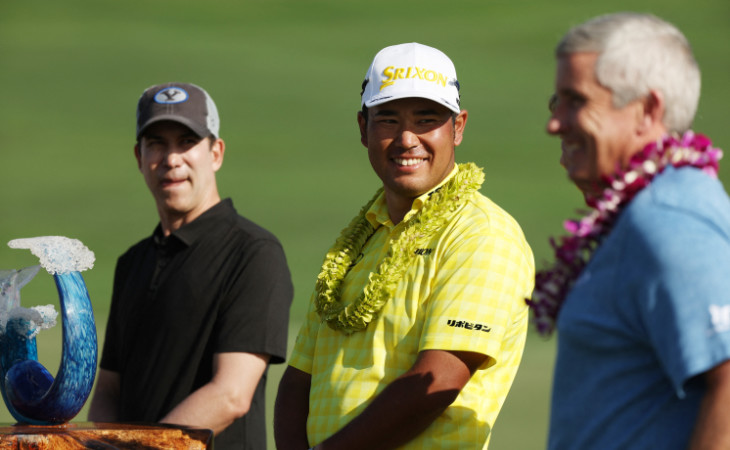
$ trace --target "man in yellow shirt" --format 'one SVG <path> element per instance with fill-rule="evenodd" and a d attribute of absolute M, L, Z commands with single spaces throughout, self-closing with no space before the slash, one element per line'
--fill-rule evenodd
<path fill-rule="evenodd" d="M 478 191 L 485 176 L 474 164 L 455 164 L 454 148 L 461 143 L 468 114 L 459 105 L 459 86 L 452 61 L 439 50 L 415 43 L 386 47 L 375 56 L 363 84 L 362 111 L 357 114 L 362 144 L 368 149 L 369 161 L 384 185 L 352 221 L 325 257 L 309 310 L 279 388 L 275 413 L 275 436 L 278 449 L 441 448 L 487 448 L 493 424 L 515 376 L 523 352 L 527 322 L 526 301 L 533 289 L 534 263 L 531 250 L 515 220 Z"/>

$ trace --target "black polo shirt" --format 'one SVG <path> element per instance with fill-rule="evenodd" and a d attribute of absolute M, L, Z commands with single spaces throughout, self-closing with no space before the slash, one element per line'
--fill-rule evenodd
<path fill-rule="evenodd" d="M 230 199 L 226 199 L 167 237 L 163 237 L 159 224 L 152 236 L 138 243 L 119 258 L 116 269 L 110 313 L 100 367 L 121 374 L 119 420 L 153 422 L 159 420 L 191 393 L 212 379 L 212 354 L 220 352 L 240 352 L 269 354 L 273 363 L 283 363 L 286 353 L 289 310 L 293 294 L 291 279 L 282 247 L 273 234 L 237 214 Z M 266 449 L 265 412 L 265 374 L 257 387 L 249 413 L 229 427 L 215 439 L 215 449 L 236 448 Z"/>

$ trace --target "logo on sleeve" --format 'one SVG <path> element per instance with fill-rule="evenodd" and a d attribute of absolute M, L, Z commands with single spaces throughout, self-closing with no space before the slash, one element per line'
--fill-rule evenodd
<path fill-rule="evenodd" d="M 491 327 L 487 325 L 465 321 L 459 320 L 450 319 L 446 322 L 448 326 L 458 328 L 463 328 L 469 330 L 487 332 L 487 333 L 491 331 Z"/>
<path fill-rule="evenodd" d="M 718 333 L 728 331 L 730 330 L 730 305 L 713 305 L 715 304 L 709 306 L 709 310 L 711 317 L 712 326 L 714 331 Z"/>

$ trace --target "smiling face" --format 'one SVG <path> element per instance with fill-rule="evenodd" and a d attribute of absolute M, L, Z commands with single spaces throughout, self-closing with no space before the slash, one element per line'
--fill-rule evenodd
<path fill-rule="evenodd" d="M 388 209 L 393 223 L 398 223 L 411 207 L 414 199 L 432 189 L 447 177 L 455 165 L 454 148 L 461 143 L 468 112 L 462 111 L 452 120 L 452 111 L 433 101 L 421 98 L 405 98 L 374 106 L 369 109 L 367 121 L 360 112 L 358 116 L 362 142 L 368 149 L 368 154 L 372 167 L 383 183 Z"/>
<path fill-rule="evenodd" d="M 602 178 L 614 174 L 619 167 L 625 167 L 632 155 L 643 148 L 646 143 L 646 137 L 642 127 L 644 118 L 642 101 L 636 100 L 621 108 L 614 108 L 612 101 L 612 92 L 607 88 L 599 84 L 594 70 L 598 53 L 572 53 L 558 57 L 554 103 L 551 107 L 552 114 L 547 124 L 548 133 L 561 137 L 562 155 L 560 161 L 565 168 L 570 179 L 585 193 L 596 194 L 606 185 Z"/>
<path fill-rule="evenodd" d="M 184 125 L 170 121 L 163 121 L 150 126 L 145 132 L 135 150 L 139 168 L 156 202 L 163 229 L 166 234 L 193 220 L 208 209 L 220 201 L 215 176 L 215 172 L 221 167 L 225 145 L 221 139 L 201 138 Z"/>

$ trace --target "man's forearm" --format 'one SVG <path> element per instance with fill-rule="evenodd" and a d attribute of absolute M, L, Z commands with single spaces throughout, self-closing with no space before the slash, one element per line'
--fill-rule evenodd
<path fill-rule="evenodd" d="M 704 375 L 708 388 L 703 398 L 689 449 L 700 450 L 725 449 L 730 448 L 730 411 L 728 407 L 730 403 L 730 362 L 726 361 L 711 370 Z"/>
<path fill-rule="evenodd" d="M 93 398 L 89 408 L 88 420 L 92 422 L 116 422 L 118 419 L 116 403 L 109 402 L 97 394 Z"/>
<path fill-rule="evenodd" d="M 427 393 L 430 380 L 418 375 L 409 375 L 396 380 L 383 390 L 364 411 L 339 431 L 323 442 L 316 448 L 321 450 L 347 448 L 349 450 L 366 449 L 390 449 L 404 444 L 415 438 L 429 427 L 455 399 L 459 391 Z"/>
<path fill-rule="evenodd" d="M 209 428 L 217 435 L 237 419 L 248 413 L 256 388 L 266 368 L 269 359 L 268 355 L 233 352 L 231 353 L 215 353 L 213 360 L 213 379 L 202 387 L 191 394 L 164 417 L 160 422 Z"/>
<path fill-rule="evenodd" d="M 344 427 L 322 443 L 317 448 L 322 450 L 346 448 L 350 450 L 378 448 L 382 449 L 395 448 L 412 440 L 422 433 L 439 417 L 458 396 L 463 387 L 486 356 L 472 353 L 439 351 L 426 351 L 420 353 L 417 361 L 410 370 L 392 382 L 369 404 L 367 408 Z"/>
<path fill-rule="evenodd" d="M 90 406 L 88 416 L 88 421 L 99 422 L 114 422 L 118 420 L 119 400 L 120 392 L 120 379 L 118 373 L 100 368 L 97 375 L 95 391 Z"/>
<path fill-rule="evenodd" d="M 282 377 L 279 387 L 275 405 L 274 424 L 276 447 L 280 450 L 301 450 L 309 447 L 306 429 L 309 407 L 309 395 L 311 383 L 311 375 L 289 366 Z"/>
<path fill-rule="evenodd" d="M 237 418 L 243 415 L 246 411 L 237 408 L 227 397 L 223 391 L 208 383 L 193 393 L 160 420 L 160 422 L 181 425 L 192 426 L 211 429 L 217 435 L 230 425 Z"/>

